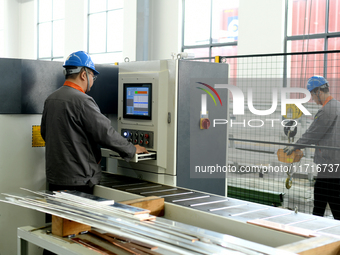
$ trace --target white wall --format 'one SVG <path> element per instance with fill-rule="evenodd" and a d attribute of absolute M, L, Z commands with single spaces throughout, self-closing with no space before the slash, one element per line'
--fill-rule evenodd
<path fill-rule="evenodd" d="M 136 15 L 137 11 L 137 0 L 124 0 L 124 25 L 123 54 L 124 58 L 127 57 L 132 61 L 136 61 L 136 43 L 137 37 L 136 39 L 137 17 Z"/>
<path fill-rule="evenodd" d="M 4 18 L 5 19 L 4 26 L 4 33 L 5 41 L 4 45 L 5 49 L 4 51 L 5 53 L 5 57 L 21 58 L 20 51 L 20 28 L 19 30 L 20 24 L 20 3 L 17 1 L 4 0 L 4 4 L 5 11 Z"/>
<path fill-rule="evenodd" d="M 67 57 L 70 53 L 81 50 L 87 51 L 87 5 L 88 1 L 80 0 L 73 0 L 71 1 L 65 1 L 65 32 L 64 57 Z"/>
<path fill-rule="evenodd" d="M 33 190 L 41 190 L 45 189 L 45 160 L 44 155 L 45 149 L 38 147 L 32 148 L 32 125 L 40 125 L 40 115 L 0 115 L 0 193 L 12 193 L 10 192 L 20 193 L 20 188 L 21 187 Z M 16 228 L 29 225 L 38 227 L 44 225 L 45 219 L 44 214 L 31 210 L 3 203 L 0 203 L 0 255 L 7 255 L 16 254 L 16 247 L 17 237 Z M 38 249 L 34 249 L 31 254 L 37 254 Z M 1 199 L 5 198 L 1 195 Z M 21 192 L 23 195 L 26 192 Z"/>
<path fill-rule="evenodd" d="M 0 115 L 0 193 L 20 192 L 20 187 L 36 190 L 45 189 L 44 154 L 44 148 L 32 148 L 32 140 L 31 135 L 32 125 L 39 125 L 41 117 L 40 115 Z M 4 35 L 5 37 L 4 48 L 5 57 L 12 58 L 23 58 L 32 59 L 36 58 L 36 4 L 34 0 L 4 0 Z M 17 240 L 17 227 L 28 225 L 41 226 L 45 223 L 45 218 L 44 214 L 30 210 L 7 204 L 0 203 L 0 254 L 16 254 Z M 30 246 L 29 251 L 33 254 L 37 254 L 41 253 L 41 248 Z"/>
<path fill-rule="evenodd" d="M 181 22 L 182 16 L 181 12 L 182 6 L 182 1 L 178 0 L 150 0 L 150 25 L 149 48 L 149 60 L 170 59 L 171 57 L 171 53 L 173 52 L 177 53 L 181 51 L 181 28 L 182 24 Z"/>
<path fill-rule="evenodd" d="M 37 28 L 36 30 L 37 24 L 37 6 L 36 1 L 32 0 L 21 0 L 20 9 L 19 7 L 20 15 L 19 36 L 20 34 L 19 42 L 20 42 L 19 46 L 20 58 L 29 59 L 35 59 L 37 55 Z"/>
<path fill-rule="evenodd" d="M 238 54 L 278 53 L 283 51 L 284 29 L 284 0 L 277 0 L 273 1 L 261 0 L 256 1 L 250 0 L 239 0 L 239 31 Z M 35 59 L 37 55 L 36 43 L 37 39 L 36 25 L 37 19 L 37 0 L 5 0 L 5 39 L 5 57 Z M 182 0 L 150 0 L 149 54 L 149 60 L 165 59 L 170 58 L 171 52 L 179 52 L 181 44 L 181 20 L 182 16 L 181 12 L 182 4 Z M 65 2 L 65 57 L 74 51 L 81 50 L 86 50 L 87 34 L 87 0 L 73 0 Z M 124 0 L 124 40 L 123 57 L 129 57 L 132 62 L 136 57 L 136 25 L 138 21 L 136 20 L 137 0 Z"/>
<path fill-rule="evenodd" d="M 239 0 L 239 28 L 238 51 L 239 55 L 272 53 L 279 53 L 283 52 L 284 34 L 284 18 L 285 13 L 284 6 L 284 0 L 277 0 L 273 1 L 263 0 Z"/>
<path fill-rule="evenodd" d="M 4 31 L 6 40 L 5 43 L 5 57 L 12 58 L 36 59 L 37 53 L 37 0 L 5 0 L 5 26 Z M 181 43 L 181 0 L 150 0 L 149 55 L 149 60 L 164 59 L 169 59 L 171 56 L 171 52 L 179 52 Z M 71 1 L 65 1 L 65 34 L 64 57 L 67 57 L 71 52 L 87 49 L 87 0 L 73 0 Z M 131 62 L 136 60 L 136 44 L 137 40 L 136 36 L 137 20 L 137 0 L 124 0 L 124 35 L 123 56 L 129 58 Z"/>
<path fill-rule="evenodd" d="M 4 57 L 11 58 L 25 58 L 32 59 L 36 58 L 36 17 L 36 4 L 35 0 L 4 0 L 4 35 L 5 39 L 4 46 Z"/>

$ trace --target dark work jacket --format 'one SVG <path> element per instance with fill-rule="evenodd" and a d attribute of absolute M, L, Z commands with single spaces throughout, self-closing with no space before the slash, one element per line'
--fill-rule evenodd
<path fill-rule="evenodd" d="M 296 143 L 297 144 L 305 144 L 309 145 L 313 144 L 321 146 L 337 147 L 340 149 L 340 102 L 334 99 L 331 99 L 325 103 L 325 104 L 316 114 L 312 123 L 308 129 Z M 318 176 L 330 178 L 335 177 L 340 179 L 340 150 L 325 149 L 316 148 L 314 156 L 314 163 L 322 167 L 322 171 L 318 172 Z M 333 168 L 328 171 L 323 171 L 325 166 Z M 302 148 L 304 146 L 298 146 Z"/>
<path fill-rule="evenodd" d="M 101 159 L 101 151 L 99 146 L 113 150 L 118 152 L 127 162 L 133 157 L 136 151 L 135 147 L 114 130 L 109 119 L 102 114 L 99 109 L 93 98 L 74 88 L 65 85 L 50 95 L 45 101 L 41 124 L 41 134 L 46 143 L 46 174 L 47 182 L 56 185 L 87 185 L 92 186 L 99 183 L 101 176 L 101 169 L 99 163 Z M 72 86 L 79 87 L 75 84 L 71 83 Z M 64 84 L 70 84 L 67 80 Z"/>

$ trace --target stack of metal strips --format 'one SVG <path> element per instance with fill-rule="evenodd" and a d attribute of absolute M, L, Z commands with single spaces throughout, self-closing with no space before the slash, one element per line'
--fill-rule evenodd
<path fill-rule="evenodd" d="M 158 247 L 157 252 L 161 254 L 246 254 L 250 255 L 269 254 L 258 251 L 259 245 L 249 247 L 250 242 L 246 241 L 242 244 L 239 239 L 229 236 L 198 228 L 192 226 L 148 215 L 150 211 L 137 208 L 83 193 L 74 191 L 56 192 L 51 193 L 47 191 L 35 192 L 25 189 L 25 190 L 39 196 L 27 196 L 11 194 L 4 194 L 7 200 L 0 200 L 0 201 L 51 214 L 67 219 L 92 226 L 106 232 L 114 234 L 137 241 L 146 243 Z M 279 250 L 276 254 L 289 254 Z"/>

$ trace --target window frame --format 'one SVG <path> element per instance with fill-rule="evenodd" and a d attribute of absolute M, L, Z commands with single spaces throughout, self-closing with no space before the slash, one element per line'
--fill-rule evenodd
<path fill-rule="evenodd" d="M 108 51 L 108 23 L 109 17 L 108 19 L 109 13 L 109 12 L 113 11 L 124 10 L 124 7 L 120 8 L 110 9 L 108 9 L 109 3 L 108 5 L 108 0 L 106 0 L 106 8 L 104 11 L 92 12 L 91 14 L 90 9 L 90 0 L 88 0 L 87 22 L 87 51 L 89 55 L 94 55 L 92 56 L 99 55 L 108 54 L 123 53 L 123 47 L 121 50 L 117 51 Z M 91 52 L 90 49 L 90 16 L 94 14 L 98 14 L 101 13 L 105 13 L 105 51 L 101 52 Z M 106 64 L 113 64 L 117 61 L 113 61 L 115 62 L 105 63 Z"/>
<path fill-rule="evenodd" d="M 63 60 L 64 56 L 54 56 L 53 47 L 53 38 L 54 33 L 53 28 L 53 23 L 57 21 L 60 21 L 65 20 L 65 15 L 63 19 L 54 19 L 53 16 L 53 2 L 59 0 L 51 0 L 52 4 L 51 3 L 52 13 L 52 19 L 48 21 L 40 22 L 39 17 L 40 19 L 40 11 L 39 13 L 40 7 L 40 1 L 44 1 L 42 0 L 37 0 L 37 60 L 58 61 Z M 40 31 L 39 26 L 41 24 L 48 23 L 50 22 L 51 24 L 51 53 L 50 57 L 39 57 L 39 45 L 40 47 L 39 39 L 39 35 Z"/>
<path fill-rule="evenodd" d="M 296 35 L 288 36 L 288 27 L 289 21 L 288 19 L 290 15 L 288 15 L 289 9 L 289 1 L 294 1 L 292 0 L 285 0 L 285 26 L 284 31 L 285 35 L 284 44 L 284 53 L 287 53 L 288 47 L 288 42 L 290 41 L 294 41 L 314 39 L 324 39 L 324 45 L 323 49 L 324 51 L 328 51 L 328 40 L 331 38 L 336 38 L 340 37 L 340 31 L 338 32 L 328 32 L 329 28 L 329 0 L 326 0 L 325 15 L 325 32 L 323 33 L 312 34 Z M 327 75 L 327 54 L 324 54 L 324 62 L 323 75 L 326 79 Z M 285 66 L 287 66 L 287 63 L 285 63 Z M 307 3 L 308 0 L 306 0 Z"/>

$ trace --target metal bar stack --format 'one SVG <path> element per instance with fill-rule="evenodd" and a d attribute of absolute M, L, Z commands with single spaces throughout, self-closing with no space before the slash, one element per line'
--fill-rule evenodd
<path fill-rule="evenodd" d="M 118 203 L 91 195 L 75 191 L 52 192 L 46 191 L 35 192 L 26 189 L 22 189 L 36 195 L 32 196 L 9 194 L 3 194 L 7 200 L 0 200 L 2 202 L 16 205 L 54 215 L 77 222 L 89 225 L 102 231 L 147 244 L 158 247 L 156 251 L 161 254 L 243 254 L 251 255 L 270 254 L 275 250 L 275 254 L 291 254 L 264 246 L 257 244 L 250 246 L 248 241 L 206 230 L 180 223 L 149 215 L 148 210 L 138 208 Z M 265 252 L 259 251 L 265 247 Z"/>

